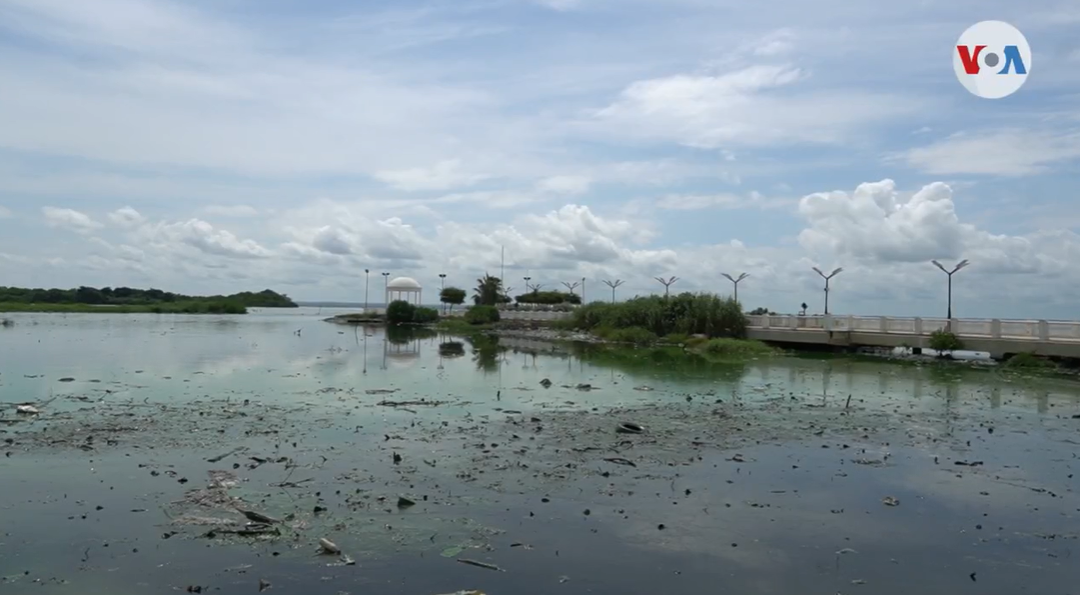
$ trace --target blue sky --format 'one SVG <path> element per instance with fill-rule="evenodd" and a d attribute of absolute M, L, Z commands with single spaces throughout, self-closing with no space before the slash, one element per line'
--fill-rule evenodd
<path fill-rule="evenodd" d="M 944 312 L 944 276 L 927 261 L 969 259 L 974 263 L 956 278 L 955 308 L 961 316 L 1079 318 L 1070 294 L 1080 280 L 1080 214 L 1074 197 L 1080 180 L 1080 8 L 1075 3 L 980 1 L 890 3 L 857 1 L 743 3 L 725 0 L 510 0 L 435 2 L 68 0 L 0 0 L 0 284 L 41 286 L 110 285 L 153 286 L 194 293 L 274 288 L 301 299 L 357 300 L 365 268 L 415 277 L 430 287 L 442 271 L 460 285 L 499 267 L 500 247 L 506 246 L 509 286 L 526 274 L 552 288 L 570 280 L 625 279 L 624 296 L 659 291 L 655 276 L 680 276 L 674 289 L 728 291 L 721 273 L 750 272 L 739 293 L 745 304 L 795 312 L 802 300 L 821 310 L 821 283 L 810 266 L 846 268 L 835 283 L 830 309 L 854 314 L 939 315 Z M 1031 74 L 1020 92 L 999 101 L 970 96 L 953 75 L 951 50 L 964 29 L 982 19 L 1006 20 L 1023 30 L 1033 49 Z"/>

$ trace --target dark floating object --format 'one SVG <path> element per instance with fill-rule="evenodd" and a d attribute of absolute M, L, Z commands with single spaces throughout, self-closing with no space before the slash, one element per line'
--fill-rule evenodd
<path fill-rule="evenodd" d="M 411 499 L 404 496 L 399 496 L 397 503 L 398 508 L 407 508 L 415 505 L 417 503 Z"/>
<path fill-rule="evenodd" d="M 639 434 L 645 431 L 642 425 L 632 422 L 623 422 L 625 423 L 620 423 L 616 429 L 617 433 L 632 434 Z"/>

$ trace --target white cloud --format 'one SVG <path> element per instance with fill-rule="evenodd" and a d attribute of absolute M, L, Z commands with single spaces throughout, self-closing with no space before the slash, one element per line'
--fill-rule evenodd
<path fill-rule="evenodd" d="M 870 263 L 926 263 L 933 259 L 953 259 L 968 258 L 978 262 L 982 270 L 1000 273 L 1059 273 L 1069 265 L 1063 253 L 1054 254 L 1045 238 L 1034 241 L 1034 237 L 996 235 L 961 222 L 956 212 L 952 189 L 944 183 L 935 182 L 908 196 L 898 191 L 894 182 L 887 179 L 879 182 L 860 184 L 853 193 L 838 191 L 808 195 L 800 203 L 800 212 L 810 225 L 799 236 L 800 244 L 810 252 Z M 1075 234 L 1053 235 L 1061 243 L 1056 248 L 1071 252 L 1080 249 Z"/>
<path fill-rule="evenodd" d="M 766 36 L 754 44 L 752 48 L 752 53 L 758 56 L 775 56 L 791 52 L 794 48 L 794 40 L 795 36 L 793 31 L 789 29 L 781 29 Z"/>
<path fill-rule="evenodd" d="M 198 219 L 191 219 L 186 221 L 145 225 L 138 231 L 139 235 L 155 243 L 169 243 L 190 247 L 209 255 L 244 259 L 269 257 L 272 252 L 252 239 L 240 239 L 230 231 L 216 228 L 209 223 Z"/>
<path fill-rule="evenodd" d="M 122 227 L 136 227 L 146 221 L 140 213 L 130 206 L 125 206 L 109 214 L 109 219 L 115 224 Z"/>
<path fill-rule="evenodd" d="M 957 133 L 933 144 L 909 150 L 897 158 L 931 175 L 966 174 L 979 174 L 1009 176 L 1022 176 L 1042 173 L 1059 164 L 1080 158 L 1080 131 L 1043 132 L 1017 129 L 1007 129 L 995 131 L 972 133 Z"/>
<path fill-rule="evenodd" d="M 202 209 L 202 212 L 210 216 L 243 218 L 250 217 L 258 217 L 259 211 L 253 207 L 246 205 L 212 205 Z"/>
<path fill-rule="evenodd" d="M 12 217 L 12 212 L 8 209 L 2 206 L 0 206 L 0 219 L 8 218 Z"/>
<path fill-rule="evenodd" d="M 538 185 L 538 189 L 542 192 L 546 192 L 555 194 L 572 195 L 582 194 L 589 191 L 592 181 L 588 176 L 561 175 L 563 176 L 554 176 L 541 180 Z"/>
<path fill-rule="evenodd" d="M 42 208 L 42 212 L 45 218 L 47 225 L 51 227 L 61 228 L 80 233 L 86 233 L 95 229 L 102 227 L 102 224 L 94 220 L 89 216 L 84 213 L 70 209 L 47 206 Z"/>
<path fill-rule="evenodd" d="M 464 171 L 459 160 L 443 160 L 428 168 L 413 168 L 400 170 L 375 172 L 375 177 L 395 188 L 407 191 L 430 190 L 445 190 L 457 187 L 473 185 L 490 177 L 485 174 L 468 173 Z"/>
<path fill-rule="evenodd" d="M 797 67 L 788 65 L 754 65 L 715 76 L 683 74 L 635 82 L 625 89 L 617 101 L 595 113 L 595 124 L 608 135 L 654 141 L 672 141 L 696 148 L 719 148 L 731 145 L 790 145 L 808 143 L 836 143 L 848 139 L 862 127 L 920 109 L 919 102 L 894 95 L 864 91 L 818 91 L 799 88 L 798 83 L 808 80 L 809 73 Z"/>

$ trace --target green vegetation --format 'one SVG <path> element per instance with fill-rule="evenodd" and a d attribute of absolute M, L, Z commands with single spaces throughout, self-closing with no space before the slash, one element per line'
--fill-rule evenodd
<path fill-rule="evenodd" d="M 948 331 L 939 329 L 933 332 L 928 343 L 929 347 L 934 350 L 946 355 L 953 351 L 964 349 L 963 343 L 958 336 Z"/>
<path fill-rule="evenodd" d="M 581 297 L 573 293 L 554 291 L 544 291 L 534 290 L 534 291 L 520 295 L 514 298 L 517 303 L 524 304 L 551 305 L 562 304 L 581 304 Z"/>
<path fill-rule="evenodd" d="M 464 320 L 471 325 L 480 325 L 493 324 L 500 321 L 500 315 L 498 309 L 492 305 L 476 305 L 469 308 L 465 313 Z"/>
<path fill-rule="evenodd" d="M 776 315 L 777 313 L 768 309 L 764 307 L 759 307 L 747 313 L 750 315 Z"/>
<path fill-rule="evenodd" d="M 659 337 L 654 333 L 644 328 L 638 326 L 621 328 L 599 327 L 593 330 L 593 334 L 604 340 L 616 343 L 625 343 L 640 346 L 653 345 L 659 341 Z"/>
<path fill-rule="evenodd" d="M 1035 371 L 1043 371 L 1056 369 L 1056 365 L 1052 362 L 1044 358 L 1039 357 L 1032 353 L 1020 353 L 1011 357 L 1004 363 L 1003 368 L 1010 370 Z"/>
<path fill-rule="evenodd" d="M 397 300 L 390 303 L 387 308 L 386 315 L 387 322 L 392 325 L 413 324 L 429 324 L 439 321 L 439 314 L 437 310 L 426 307 L 418 307 L 404 300 Z"/>
<path fill-rule="evenodd" d="M 777 350 L 759 341 L 724 338 L 717 338 L 706 341 L 695 348 L 713 357 L 724 359 L 738 359 L 769 356 L 777 354 Z"/>
<path fill-rule="evenodd" d="M 167 314 L 247 314 L 247 309 L 244 305 L 229 301 L 183 301 L 145 305 L 99 305 L 72 303 L 0 303 L 0 311 L 7 312 L 77 313 L 144 313 Z"/>
<path fill-rule="evenodd" d="M 446 287 L 440 291 L 440 302 L 449 306 L 449 311 L 452 312 L 454 306 L 463 304 L 466 298 L 467 294 L 465 290 L 455 287 Z"/>
<path fill-rule="evenodd" d="M 268 289 L 257 293 L 243 292 L 226 296 L 189 296 L 156 289 L 143 290 L 124 287 L 112 287 L 96 288 L 83 286 L 72 289 L 35 289 L 11 287 L 0 287 L 0 310 L 11 312 L 95 312 L 122 313 L 210 313 L 243 314 L 250 307 L 298 307 L 291 299 Z"/>
<path fill-rule="evenodd" d="M 501 279 L 485 273 L 485 276 L 477 280 L 478 285 L 474 291 L 473 301 L 475 305 L 482 306 L 495 306 L 502 303 L 508 303 L 512 300 L 505 294 Z"/>
<path fill-rule="evenodd" d="M 641 297 L 618 303 L 592 303 L 577 309 L 573 318 L 576 328 L 594 332 L 598 329 L 628 329 L 636 327 L 660 337 L 676 334 L 683 335 L 702 334 L 712 338 L 719 337 L 740 339 L 746 336 L 747 320 L 738 303 L 730 298 L 721 298 L 712 294 L 684 293 L 673 297 L 653 296 Z"/>

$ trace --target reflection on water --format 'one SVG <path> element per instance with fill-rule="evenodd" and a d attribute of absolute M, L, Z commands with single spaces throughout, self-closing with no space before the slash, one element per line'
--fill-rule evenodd
<path fill-rule="evenodd" d="M 338 312 L 302 309 L 237 317 L 124 315 L 10 315 L 16 325 L 0 328 L 0 423 L 0 513 L 0 592 L 68 593 L 76 580 L 84 593 L 154 593 L 200 585 L 219 593 L 251 593 L 263 577 L 280 592 L 446 593 L 477 587 L 491 593 L 703 593 L 722 580 L 732 592 L 910 593 L 913 589 L 1066 592 L 1073 585 L 1076 512 L 1076 422 L 1080 401 L 1075 383 L 1061 380 L 1017 380 L 998 371 L 837 358 L 776 358 L 723 364 L 676 349 L 620 350 L 485 336 L 455 337 L 425 329 L 339 326 L 321 320 Z M 297 539 L 227 545 L 175 532 L 162 508 L 203 484 L 210 468 L 238 474 L 236 492 L 270 513 L 297 515 Z M 98 428 L 90 444 L 72 445 L 64 421 L 115 410 L 124 422 Z M 362 558 L 356 567 L 333 567 L 313 554 L 314 541 L 326 534 Z M 154 422 L 147 410 L 177 415 L 171 443 L 124 432 L 122 427 Z M 41 421 L 12 420 L 12 403 L 49 403 Z M 614 433 L 616 422 L 634 419 L 655 430 L 635 438 Z M 498 564 L 510 571 L 501 574 L 453 562 L 458 555 Z M 250 450 L 215 464 L 207 461 L 238 444 Z M 49 428 L 58 438 L 31 443 L 28 432 Z M 420 501 L 410 510 L 392 506 L 401 493 Z M 611 457 L 637 460 L 636 468 L 604 462 Z M 900 499 L 900 507 L 883 506 L 885 495 Z"/>

